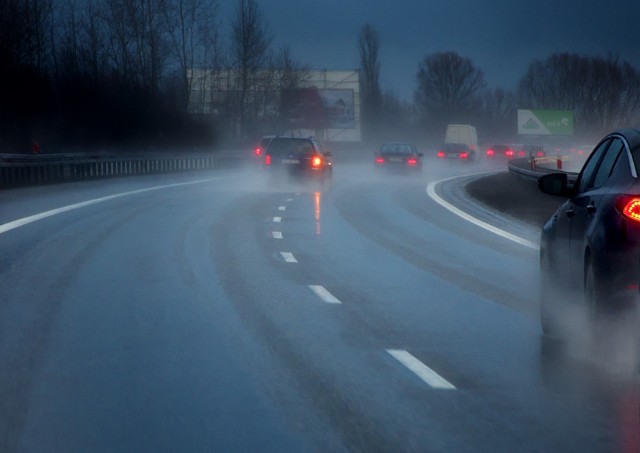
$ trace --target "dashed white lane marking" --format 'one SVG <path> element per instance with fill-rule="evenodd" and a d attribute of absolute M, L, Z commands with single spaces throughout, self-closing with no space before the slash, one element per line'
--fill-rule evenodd
<path fill-rule="evenodd" d="M 341 301 L 331 294 L 327 289 L 320 285 L 309 285 L 309 287 L 317 296 L 321 298 L 324 302 L 332 304 L 341 304 Z"/>
<path fill-rule="evenodd" d="M 180 183 L 157 186 L 126 192 L 111 195 L 73 204 L 65 206 L 23 218 L 0 225 L 0 234 L 4 233 L 43 219 L 85 207 L 116 199 L 138 194 L 164 189 L 191 185 L 200 184 L 224 178 L 227 177 L 216 177 Z"/>
<path fill-rule="evenodd" d="M 431 387 L 435 389 L 455 390 L 456 387 L 420 361 L 408 352 L 404 350 L 387 349 L 386 351 Z"/>
<path fill-rule="evenodd" d="M 272 234 L 272 238 L 275 239 L 283 239 L 283 235 L 282 232 L 277 231 L 273 231 Z"/>
<path fill-rule="evenodd" d="M 281 217 L 273 217 L 273 222 L 276 223 L 280 223 L 282 219 Z"/>
<path fill-rule="evenodd" d="M 535 250 L 539 250 L 539 245 L 482 221 L 470 215 L 449 203 L 443 199 L 436 193 L 435 188 L 438 184 L 457 178 L 458 176 L 431 182 L 426 189 L 428 195 L 436 202 L 454 214 L 471 223 L 488 231 L 524 246 Z"/>
<path fill-rule="evenodd" d="M 284 201 L 287 202 L 292 202 L 293 200 L 293 198 L 288 198 Z"/>
<path fill-rule="evenodd" d="M 299 262 L 297 260 L 292 253 L 288 252 L 280 252 L 281 255 L 285 262 L 290 263 L 295 263 Z"/>
<path fill-rule="evenodd" d="M 278 209 L 280 211 L 284 211 L 286 210 L 286 206 L 279 206 Z"/>

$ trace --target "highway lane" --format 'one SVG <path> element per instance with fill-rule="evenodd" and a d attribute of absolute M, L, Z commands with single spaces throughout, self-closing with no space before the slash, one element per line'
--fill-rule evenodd
<path fill-rule="evenodd" d="M 459 219 L 426 196 L 427 182 L 480 168 L 445 167 L 411 179 L 373 175 L 369 166 L 337 165 L 333 184 L 324 188 L 294 183 L 269 184 L 253 173 L 229 172 L 105 181 L 1 193 L 3 223 L 69 204 L 152 187 L 187 183 L 115 198 L 50 217 L 0 234 L 0 368 L 0 431 L 3 450 L 243 450 L 298 451 L 308 450 L 535 451 L 617 451 L 639 439 L 637 386 L 581 362 L 541 351 L 537 306 L 537 252 Z M 460 205 L 467 203 L 456 179 L 437 190 Z M 492 212 L 476 207 L 473 214 L 495 222 Z"/>

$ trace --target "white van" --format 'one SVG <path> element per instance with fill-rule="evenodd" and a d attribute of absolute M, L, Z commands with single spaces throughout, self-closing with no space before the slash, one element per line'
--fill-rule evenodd
<path fill-rule="evenodd" d="M 479 157 L 480 149 L 478 143 L 476 128 L 470 125 L 458 124 L 449 124 L 446 129 L 445 140 L 445 144 L 463 144 L 467 145 L 471 153 L 469 157 L 473 160 Z"/>

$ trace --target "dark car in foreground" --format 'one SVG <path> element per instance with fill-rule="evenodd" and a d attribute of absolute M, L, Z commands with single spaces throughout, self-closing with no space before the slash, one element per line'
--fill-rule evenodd
<path fill-rule="evenodd" d="M 275 176 L 287 176 L 305 178 L 312 178 L 323 180 L 331 176 L 332 168 L 331 153 L 323 150 L 319 141 L 313 137 L 298 137 L 280 136 L 272 139 L 267 148 L 264 157 L 263 164 L 270 173 Z"/>
<path fill-rule="evenodd" d="M 375 154 L 375 164 L 377 169 L 391 171 L 419 172 L 423 170 L 423 165 L 422 161 L 423 153 L 419 152 L 414 144 L 398 142 L 392 143 L 383 143 Z"/>
<path fill-rule="evenodd" d="M 596 147 L 582 168 L 574 184 L 570 184 L 570 179 L 566 173 L 555 173 L 542 176 L 538 181 L 540 189 L 548 194 L 568 197 L 543 227 L 540 248 L 541 284 L 541 319 L 543 332 L 548 335 L 562 334 L 563 324 L 566 319 L 560 315 L 572 312 L 567 304 L 578 304 L 579 308 L 585 309 L 590 321 L 598 320 L 604 314 L 634 313 L 638 300 L 640 276 L 640 168 L 640 129 L 623 129 L 606 136 Z"/>
<path fill-rule="evenodd" d="M 476 156 L 475 150 L 471 150 L 468 145 L 464 144 L 454 143 L 446 143 L 441 145 L 437 152 L 437 157 L 441 159 L 455 159 L 463 161 L 471 161 L 475 160 Z"/>

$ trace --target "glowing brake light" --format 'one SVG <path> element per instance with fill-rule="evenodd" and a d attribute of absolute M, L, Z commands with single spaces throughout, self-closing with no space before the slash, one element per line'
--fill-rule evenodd
<path fill-rule="evenodd" d="M 383 164 L 385 161 L 383 157 L 376 157 L 375 162 L 378 164 Z"/>
<path fill-rule="evenodd" d="M 634 196 L 620 196 L 616 202 L 616 206 L 621 213 L 628 218 L 637 222 L 640 222 L 640 197 Z"/>
<path fill-rule="evenodd" d="M 311 161 L 312 167 L 317 168 L 321 166 L 322 164 L 322 158 L 319 156 L 314 156 Z"/>
<path fill-rule="evenodd" d="M 255 155 L 257 156 L 261 156 L 262 154 L 262 149 L 259 147 L 258 146 L 255 150 Z"/>
<path fill-rule="evenodd" d="M 468 153 L 464 152 L 460 153 L 459 157 L 462 159 L 464 159 L 468 158 Z"/>
<path fill-rule="evenodd" d="M 407 165 L 410 166 L 416 166 L 417 164 L 417 159 L 415 158 L 411 158 L 407 159 Z"/>
<path fill-rule="evenodd" d="M 506 157 L 513 157 L 514 155 L 514 151 L 510 149 L 506 150 L 505 153 Z"/>
<path fill-rule="evenodd" d="M 489 156 L 493 156 L 495 155 L 495 151 L 493 149 L 489 149 L 486 151 L 486 155 Z"/>
<path fill-rule="evenodd" d="M 525 152 L 523 150 L 519 150 L 521 151 L 518 151 L 518 156 L 521 157 L 525 156 Z"/>
<path fill-rule="evenodd" d="M 538 151 L 536 155 L 538 157 L 544 157 L 544 152 L 542 151 Z"/>
<path fill-rule="evenodd" d="M 271 156 L 267 154 L 266 156 L 265 154 L 264 164 L 268 166 L 269 165 L 271 165 L 272 161 L 272 160 Z"/>
<path fill-rule="evenodd" d="M 445 153 L 442 151 L 438 151 L 437 153 L 437 157 L 442 158 L 446 157 L 445 156 Z"/>

